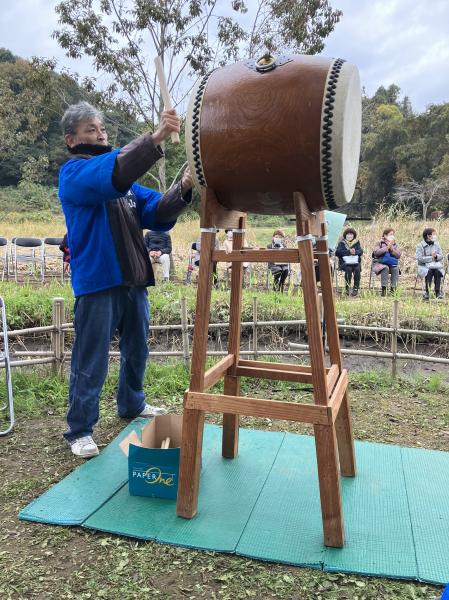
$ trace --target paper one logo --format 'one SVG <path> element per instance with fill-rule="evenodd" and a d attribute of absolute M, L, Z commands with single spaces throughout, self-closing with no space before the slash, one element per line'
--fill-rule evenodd
<path fill-rule="evenodd" d="M 150 485 L 158 484 L 163 485 L 170 487 L 175 486 L 175 481 L 176 473 L 166 473 L 162 472 L 161 468 L 155 466 L 151 466 L 145 470 L 141 469 L 134 469 L 132 476 L 137 479 L 142 479 L 146 483 Z"/>

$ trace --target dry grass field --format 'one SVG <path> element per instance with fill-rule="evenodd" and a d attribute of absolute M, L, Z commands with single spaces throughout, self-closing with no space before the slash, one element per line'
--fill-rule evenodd
<path fill-rule="evenodd" d="M 416 245 L 422 240 L 422 230 L 429 225 L 435 228 L 445 254 L 449 253 L 449 219 L 431 222 L 425 222 L 402 210 L 395 208 L 382 210 L 369 222 L 347 222 L 357 230 L 358 236 L 365 251 L 363 263 L 362 281 L 367 285 L 371 261 L 371 252 L 375 243 L 381 236 L 384 228 L 393 227 L 396 231 L 397 241 L 403 251 L 401 262 L 402 286 L 406 288 L 413 288 L 416 273 L 415 252 Z M 63 216 L 56 215 L 50 220 L 41 220 L 38 214 L 29 216 L 18 213 L 2 214 L 0 211 L 0 236 L 11 238 L 15 236 L 55 237 L 64 235 L 65 225 Z M 199 237 L 199 218 L 178 223 L 171 232 L 174 260 L 178 274 L 181 278 L 186 268 L 190 244 Z M 265 247 L 270 241 L 274 227 L 254 227 L 250 225 L 247 228 L 247 240 L 250 246 Z M 294 223 L 283 228 L 287 238 L 287 246 L 294 247 Z M 225 237 L 224 231 L 220 231 L 218 235 L 221 245 Z M 259 270 L 265 271 L 265 267 L 260 266 Z"/>

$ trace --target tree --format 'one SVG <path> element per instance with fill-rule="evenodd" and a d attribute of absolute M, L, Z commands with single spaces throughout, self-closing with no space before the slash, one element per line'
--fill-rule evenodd
<path fill-rule="evenodd" d="M 324 41 L 333 30 L 343 14 L 341 10 L 333 10 L 327 0 L 305 0 L 301 1 L 293 0 L 259 0 L 257 9 L 252 19 L 252 26 L 245 52 L 249 58 L 266 51 L 275 52 L 285 49 L 305 54 L 316 54 L 322 51 L 324 47 Z"/>
<path fill-rule="evenodd" d="M 394 195 L 395 199 L 405 204 L 409 204 L 420 203 L 422 208 L 422 216 L 423 220 L 427 220 L 427 213 L 430 206 L 437 201 L 445 199 L 449 190 L 449 178 L 443 178 L 436 180 L 426 180 L 421 183 L 410 179 L 406 185 L 396 188 Z"/>
<path fill-rule="evenodd" d="M 56 6 L 60 27 L 54 35 L 69 57 L 78 58 L 84 55 L 91 57 L 95 71 L 110 75 L 111 80 L 104 90 L 108 98 L 120 98 L 142 122 L 144 128 L 152 129 L 162 106 L 152 60 L 157 55 L 162 57 L 171 94 L 178 109 L 182 113 L 186 99 L 197 79 L 215 67 L 237 60 L 248 53 L 253 54 L 264 48 L 274 52 L 287 48 L 312 53 L 322 50 L 324 38 L 331 32 L 341 16 L 341 11 L 333 11 L 327 0 L 260 0 L 256 8 L 249 10 L 245 0 L 155 0 L 63 0 Z M 166 189 L 164 162 L 160 161 L 159 177 L 161 189 Z M 245 15 L 245 26 L 241 22 Z"/>

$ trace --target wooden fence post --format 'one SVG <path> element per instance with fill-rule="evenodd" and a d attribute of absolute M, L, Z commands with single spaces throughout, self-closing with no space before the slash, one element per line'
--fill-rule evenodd
<path fill-rule="evenodd" d="M 257 297 L 253 297 L 253 355 L 255 360 L 257 360 L 258 356 L 258 301 Z"/>
<path fill-rule="evenodd" d="M 52 324 L 54 329 L 51 334 L 51 345 L 54 355 L 53 370 L 53 374 L 63 378 L 62 368 L 64 349 L 64 332 L 61 326 L 64 321 L 64 298 L 57 297 L 53 299 L 52 308 Z"/>
<path fill-rule="evenodd" d="M 185 366 L 188 367 L 190 366 L 190 355 L 189 344 L 188 325 L 187 306 L 186 299 L 184 296 L 181 300 L 181 311 L 182 341 L 184 361 Z"/>
<path fill-rule="evenodd" d="M 391 351 L 393 355 L 392 360 L 392 368 L 391 375 L 394 380 L 397 376 L 397 361 L 398 339 L 399 317 L 399 302 L 396 298 L 393 303 L 392 326 L 393 330 L 391 334 Z"/>

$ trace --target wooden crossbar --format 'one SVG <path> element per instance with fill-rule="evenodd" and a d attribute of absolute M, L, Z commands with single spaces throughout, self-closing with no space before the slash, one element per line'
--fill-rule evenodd
<path fill-rule="evenodd" d="M 330 397 L 336 384 L 340 374 L 339 366 L 335 364 L 330 367 L 330 368 L 327 372 L 327 383 L 328 393 Z"/>
<path fill-rule="evenodd" d="M 234 364 L 235 356 L 234 354 L 229 354 L 224 357 L 218 362 L 214 366 L 207 370 L 204 376 L 204 390 L 208 389 L 218 382 L 225 372 Z"/>
<path fill-rule="evenodd" d="M 291 371 L 302 373 L 312 373 L 312 368 L 308 365 L 303 365 L 287 363 L 281 363 L 255 360 L 243 359 L 239 359 L 237 366 L 242 367 L 253 367 L 266 369 Z M 326 368 L 326 371 L 329 372 L 330 368 Z"/>
<path fill-rule="evenodd" d="M 282 370 L 276 369 L 245 366 L 237 366 L 236 371 L 236 376 L 254 377 L 264 379 L 287 381 L 312 384 L 312 374 L 310 373 L 300 372 L 291 370 Z"/>
<path fill-rule="evenodd" d="M 332 394 L 328 406 L 332 422 L 336 421 L 340 408 L 341 404 L 348 386 L 348 373 L 346 369 L 343 369 L 339 377 Z"/>
<path fill-rule="evenodd" d="M 187 391 L 184 397 L 184 407 L 187 409 L 194 409 L 207 412 L 235 414 L 311 423 L 321 425 L 329 425 L 329 412 L 327 406 L 321 406 L 313 404 L 300 404 L 270 400 L 265 400 L 249 397 L 210 394 Z"/>
<path fill-rule="evenodd" d="M 214 250 L 212 257 L 212 260 L 218 262 L 272 262 L 299 263 L 299 255 L 297 249 L 242 249 L 240 250 L 234 250 L 228 253 L 223 250 Z"/>

